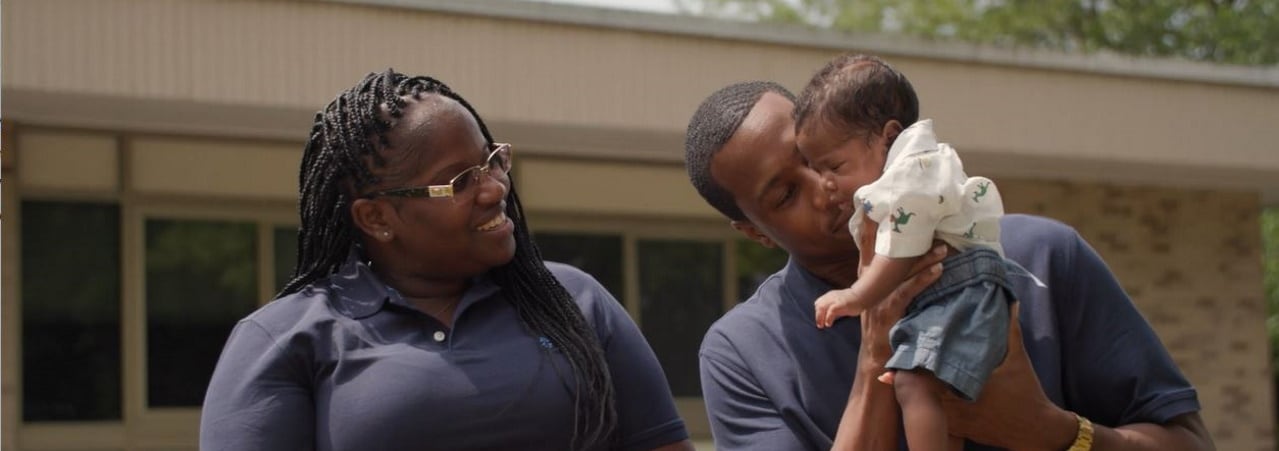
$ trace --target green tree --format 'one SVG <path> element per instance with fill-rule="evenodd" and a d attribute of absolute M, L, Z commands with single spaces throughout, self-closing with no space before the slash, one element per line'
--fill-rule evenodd
<path fill-rule="evenodd" d="M 713 16 L 810 25 L 858 32 L 892 32 L 941 40 L 957 40 L 1001 46 L 1025 46 L 1074 52 L 1092 52 L 1103 50 L 1132 55 L 1185 58 L 1194 60 L 1247 65 L 1270 65 L 1279 63 L 1279 0 L 893 0 L 676 0 L 684 12 Z"/>

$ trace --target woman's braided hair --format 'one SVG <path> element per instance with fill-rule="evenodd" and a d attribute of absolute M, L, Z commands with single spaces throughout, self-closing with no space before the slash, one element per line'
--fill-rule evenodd
<path fill-rule="evenodd" d="M 297 268 L 280 295 L 290 294 L 337 271 L 359 239 L 349 211 L 354 196 L 380 181 L 371 169 L 387 167 L 388 161 L 376 150 L 390 146 L 386 133 L 395 126 L 408 102 L 405 98 L 421 99 L 424 95 L 435 94 L 457 101 L 470 113 L 477 123 L 487 143 L 494 142 L 484 122 L 469 103 L 443 83 L 430 77 L 409 77 L 389 69 L 381 73 L 370 73 L 357 85 L 343 92 L 316 115 L 302 160 L 299 183 L 300 228 L 298 234 Z M 491 274 L 530 332 L 548 338 L 568 361 L 573 369 L 575 408 L 573 449 L 586 449 L 607 445 L 617 424 L 613 385 L 599 340 L 570 295 L 546 267 L 527 227 L 513 182 L 506 199 L 506 213 L 514 225 L 516 253 L 510 262 L 493 270 Z"/>

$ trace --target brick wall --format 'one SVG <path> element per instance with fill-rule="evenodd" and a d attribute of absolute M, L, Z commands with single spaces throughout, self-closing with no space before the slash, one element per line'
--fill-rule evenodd
<path fill-rule="evenodd" d="M 1076 228 L 1105 259 L 1179 365 L 1198 390 L 1206 424 L 1220 450 L 1274 451 L 1274 413 L 1262 285 L 1259 198 L 1253 193 L 999 179 L 1008 212 L 1032 213 L 1058 219 Z"/>

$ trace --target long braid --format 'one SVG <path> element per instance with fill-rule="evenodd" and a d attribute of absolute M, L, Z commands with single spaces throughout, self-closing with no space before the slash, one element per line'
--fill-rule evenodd
<path fill-rule="evenodd" d="M 617 422 L 612 380 L 604 362 L 602 348 L 593 330 L 588 327 L 579 309 L 567 291 L 544 265 L 540 252 L 529 234 L 517 193 L 513 189 L 508 196 L 507 214 L 515 226 L 516 252 L 511 262 L 495 271 L 495 278 L 502 287 L 514 288 L 511 300 L 523 320 L 530 329 L 545 336 L 553 343 L 557 344 L 571 365 L 575 376 L 575 420 L 574 449 L 588 449 L 608 442 Z"/>
<path fill-rule="evenodd" d="M 388 163 L 375 149 L 388 144 L 385 132 L 392 128 L 407 104 L 403 96 L 419 98 L 424 94 L 437 94 L 457 101 L 474 117 L 487 143 L 494 142 L 487 126 L 469 103 L 443 83 L 428 77 L 410 77 L 388 70 L 379 74 L 370 74 L 356 86 L 342 93 L 317 114 L 304 154 L 299 181 L 301 226 L 298 235 L 298 264 L 291 279 L 280 295 L 292 293 L 337 271 L 358 239 L 349 214 L 351 195 L 379 182 L 369 165 L 380 167 Z M 539 249 L 531 238 L 513 180 L 507 198 L 506 213 L 514 225 L 515 255 L 510 262 L 491 271 L 495 281 L 501 287 L 527 329 L 550 340 L 570 364 L 574 378 L 574 412 L 573 449 L 590 449 L 609 445 L 617 423 L 614 389 L 600 342 L 569 293 L 544 265 Z"/>
<path fill-rule="evenodd" d="M 381 118 L 380 103 L 375 100 L 384 95 L 378 87 L 383 77 L 370 74 L 359 85 L 342 93 L 317 114 L 304 152 L 299 179 L 299 203 L 300 225 L 298 236 L 298 263 L 291 280 L 282 290 L 281 295 L 292 293 L 313 281 L 328 276 L 340 267 L 356 237 L 349 213 L 351 189 L 343 183 L 350 182 L 356 190 L 377 181 L 364 162 L 366 158 L 379 165 L 383 163 L 367 136 L 381 136 L 389 124 Z"/>

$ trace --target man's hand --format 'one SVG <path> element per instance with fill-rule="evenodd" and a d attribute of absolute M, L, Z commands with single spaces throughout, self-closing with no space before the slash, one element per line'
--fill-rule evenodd
<path fill-rule="evenodd" d="M 915 297 L 939 278 L 942 272 L 941 261 L 945 259 L 948 247 L 943 243 L 936 241 L 932 250 L 919 258 L 909 272 L 910 276 L 887 298 L 864 311 L 860 316 L 862 332 L 860 359 L 871 359 L 867 363 L 882 369 L 892 354 L 889 342 L 888 332 L 892 327 L 904 314 L 907 307 Z"/>
<path fill-rule="evenodd" d="M 1053 404 L 1043 392 L 1024 348 L 1019 321 L 1019 303 L 1011 306 L 1011 320 L 1008 351 L 1004 361 L 992 374 L 975 402 L 969 403 L 950 393 L 943 398 L 950 433 L 979 443 L 1007 449 L 1035 451 L 1056 451 L 1066 449 L 1072 444 L 1079 427 L 1075 415 Z M 1214 450 L 1215 446 L 1198 413 L 1189 413 L 1174 418 L 1166 424 L 1140 423 L 1124 425 L 1112 428 L 1094 424 L 1093 451 L 1125 450 L 1134 451 L 1159 450 Z"/>
<path fill-rule="evenodd" d="M 1007 353 L 1003 362 L 990 376 L 977 400 L 970 403 L 950 393 L 943 398 L 950 433 L 980 443 L 1008 449 L 1029 450 L 1039 449 L 1052 450 L 1066 449 L 1073 442 L 1078 425 L 1074 415 L 1058 407 L 1049 400 L 1042 389 L 1024 348 L 1019 321 L 1019 303 L 1013 303 L 1010 308 L 1011 320 Z"/>
<path fill-rule="evenodd" d="M 861 223 L 857 230 L 857 235 L 855 237 L 859 250 L 858 278 L 860 278 L 862 273 L 872 260 L 875 253 L 876 238 L 878 227 L 878 223 L 870 220 L 868 215 L 864 215 Z"/>

